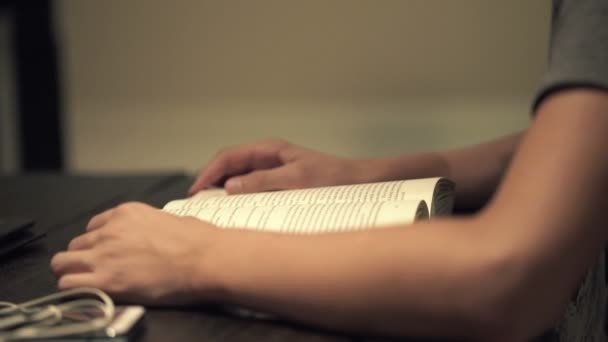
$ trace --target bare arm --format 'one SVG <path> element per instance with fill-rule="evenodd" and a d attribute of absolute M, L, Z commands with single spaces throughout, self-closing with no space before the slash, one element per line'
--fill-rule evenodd
<path fill-rule="evenodd" d="M 515 151 L 525 133 L 521 132 L 509 136 L 459 149 L 435 152 L 399 156 L 395 157 L 372 159 L 363 161 L 363 165 L 367 165 L 365 172 L 370 181 L 379 181 L 440 176 L 445 176 L 453 180 L 457 184 L 456 193 L 456 203 L 457 209 L 471 210 L 478 209 L 483 206 L 495 191 L 508 166 Z"/>
<path fill-rule="evenodd" d="M 608 95 L 582 89 L 553 96 L 543 105 L 514 162 L 513 166 L 490 207 L 477 217 L 460 220 L 435 221 L 406 228 L 302 238 L 261 233 L 227 232 L 212 259 L 224 291 L 220 300 L 243 304 L 279 313 L 298 320 L 338 329 L 396 335 L 453 336 L 495 340 L 499 335 L 519 340 L 545 329 L 555 320 L 586 269 L 599 254 L 607 238 L 605 190 L 608 186 L 608 157 L 604 149 L 607 143 L 605 133 L 608 129 Z"/>
<path fill-rule="evenodd" d="M 494 192 L 523 134 L 519 133 L 492 141 L 456 150 L 404 155 L 395 157 L 366 159 L 349 159 L 332 156 L 291 144 L 285 141 L 273 139 L 251 144 L 229 148 L 222 151 L 202 170 L 189 192 L 194 193 L 210 185 L 224 185 L 228 193 L 246 193 L 273 190 L 372 182 L 440 176 L 447 176 L 456 182 L 456 209 L 477 209 L 483 206 Z"/>

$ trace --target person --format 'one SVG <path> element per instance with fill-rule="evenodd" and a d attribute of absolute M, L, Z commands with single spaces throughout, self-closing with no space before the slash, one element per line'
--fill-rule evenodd
<path fill-rule="evenodd" d="M 222 151 L 204 168 L 191 188 L 192 193 L 224 180 L 227 192 L 236 193 L 389 180 L 444 175 L 457 182 L 456 204 L 462 208 L 482 208 L 471 215 L 416 223 L 404 230 L 397 227 L 377 230 L 301 236 L 241 230 L 223 230 L 193 218 L 173 216 L 141 203 L 127 203 L 92 217 L 83 235 L 71 240 L 67 251 L 56 254 L 50 262 L 61 289 L 90 285 L 108 292 L 116 299 L 154 305 L 191 305 L 202 302 L 237 304 L 277 314 L 293 320 L 341 331 L 389 336 L 451 337 L 475 340 L 521 341 L 553 325 L 586 272 L 603 251 L 607 239 L 608 203 L 605 198 L 608 183 L 608 4 L 605 0 L 554 0 L 549 70 L 535 101 L 532 123 L 525 132 L 464 149 L 364 160 L 344 159 L 275 140 L 234 147 Z"/>

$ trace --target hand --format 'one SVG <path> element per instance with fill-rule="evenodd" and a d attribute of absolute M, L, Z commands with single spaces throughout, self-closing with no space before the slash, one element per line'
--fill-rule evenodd
<path fill-rule="evenodd" d="M 87 227 L 87 232 L 71 241 L 67 251 L 58 253 L 52 258 L 51 266 L 58 279 L 58 288 L 63 289 L 86 286 L 98 288 L 108 293 L 116 299 L 131 302 L 160 305 L 186 304 L 210 299 L 201 294 L 213 289 L 195 282 L 194 277 L 205 272 L 205 257 L 216 230 L 209 224 L 191 217 L 178 217 L 141 203 L 127 203 L 93 217 Z"/>
<path fill-rule="evenodd" d="M 294 145 L 282 140 L 267 140 L 261 142 L 228 148 L 218 153 L 200 173 L 188 192 L 191 195 L 211 185 L 220 185 L 225 180 L 224 187 L 228 193 L 247 193 L 274 190 L 290 189 L 358 183 L 365 182 L 363 167 L 364 163 L 354 160 L 340 158 Z"/>

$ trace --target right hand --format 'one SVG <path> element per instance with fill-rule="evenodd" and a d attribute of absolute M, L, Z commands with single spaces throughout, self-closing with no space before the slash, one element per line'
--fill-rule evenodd
<path fill-rule="evenodd" d="M 191 195 L 207 187 L 214 185 L 222 185 L 223 180 L 225 190 L 230 194 L 313 187 L 358 183 L 365 182 L 365 173 L 362 167 L 365 163 L 355 160 L 336 157 L 298 146 L 282 140 L 272 139 L 250 144 L 233 147 L 220 151 L 199 174 L 189 191 Z"/>

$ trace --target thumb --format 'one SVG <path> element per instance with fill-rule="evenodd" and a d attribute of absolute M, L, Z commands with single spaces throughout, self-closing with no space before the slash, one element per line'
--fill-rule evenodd
<path fill-rule="evenodd" d="M 228 194 L 237 194 L 258 192 L 276 190 L 281 190 L 289 188 L 289 184 L 288 180 L 289 176 L 289 169 L 284 166 L 268 170 L 261 170 L 252 172 L 245 175 L 232 177 L 227 180 L 224 186 L 225 189 Z"/>

